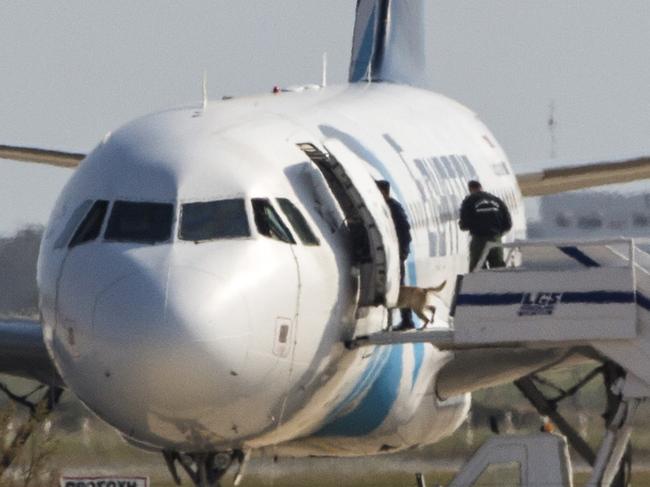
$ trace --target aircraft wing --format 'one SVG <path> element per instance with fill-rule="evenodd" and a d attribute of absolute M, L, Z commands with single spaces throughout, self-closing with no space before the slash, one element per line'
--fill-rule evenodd
<path fill-rule="evenodd" d="M 51 150 L 36 148 L 12 146 L 6 145 L 0 145 L 0 158 L 5 159 L 28 162 L 45 164 L 59 167 L 70 168 L 76 168 L 82 160 L 86 157 L 86 154 L 70 152 Z"/>
<path fill-rule="evenodd" d="M 650 178 L 650 156 L 631 157 L 618 160 L 614 160 L 576 164 L 566 162 L 556 163 L 551 167 L 537 169 L 517 175 L 517 179 L 523 196 L 540 196 L 603 185 L 628 182 Z M 558 163 L 563 165 L 558 167 Z"/>
<path fill-rule="evenodd" d="M 41 323 L 37 321 L 23 320 L 0 320 L 0 374 L 6 374 L 38 381 L 45 384 L 56 386 L 62 386 L 63 382 L 56 370 L 45 348 Z M 76 168 L 86 156 L 82 153 L 70 152 L 18 146 L 0 145 L 0 159 L 37 163 L 66 168 Z"/>
<path fill-rule="evenodd" d="M 43 340 L 42 327 L 38 321 L 18 320 L 11 320 L 9 321 L 0 321 L 0 373 L 35 380 L 45 384 L 61 386 L 63 382 L 57 372 L 48 354 Z"/>
<path fill-rule="evenodd" d="M 517 179 L 523 196 L 540 196 L 603 185 L 628 182 L 650 178 L 650 156 L 640 156 L 616 160 L 592 162 L 577 164 L 562 162 L 517 174 Z M 27 147 L 0 145 L 0 159 L 38 163 L 67 168 L 76 168 L 87 155 L 82 153 Z"/>

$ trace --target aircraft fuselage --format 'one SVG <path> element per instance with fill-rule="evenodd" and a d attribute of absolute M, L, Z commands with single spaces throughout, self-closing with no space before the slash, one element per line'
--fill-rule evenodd
<path fill-rule="evenodd" d="M 386 83 L 368 83 L 228 100 L 208 104 L 207 108 L 178 108 L 143 117 L 107 136 L 79 167 L 57 201 L 40 252 L 38 276 L 47 347 L 66 385 L 92 410 L 134 442 L 158 448 L 197 451 L 280 445 L 293 454 L 362 455 L 432 443 L 453 432 L 463 421 L 469 407 L 469 395 L 440 402 L 435 395 L 435 374 L 450 356 L 428 345 L 415 344 L 347 350 L 343 342 L 356 334 L 385 329 L 391 313 L 382 306 L 358 307 L 359 279 L 345 214 L 321 171 L 297 145 L 308 143 L 366 170 L 375 179 L 387 179 L 411 221 L 413 241 L 407 264 L 406 284 L 425 288 L 449 281 L 441 295 L 435 324 L 446 326 L 455 277 L 468 271 L 468 238 L 457 226 L 458 211 L 469 179 L 477 179 L 509 205 L 515 226 L 506 239 L 525 238 L 524 206 L 510 164 L 493 136 L 472 112 L 445 97 L 422 90 Z M 227 224 L 214 229 L 205 218 L 215 210 Z M 309 231 L 302 229 L 287 204 L 301 214 Z M 397 275 L 387 280 L 395 293 Z M 387 242 L 388 253 L 394 252 L 395 242 Z"/>

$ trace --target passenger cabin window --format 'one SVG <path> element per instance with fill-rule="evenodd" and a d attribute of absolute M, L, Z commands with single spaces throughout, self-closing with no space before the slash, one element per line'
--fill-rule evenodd
<path fill-rule="evenodd" d="M 319 239 L 315 236 L 306 220 L 300 211 L 290 200 L 283 198 L 278 198 L 277 200 L 280 207 L 289 221 L 294 231 L 304 245 L 315 246 L 319 245 Z"/>
<path fill-rule="evenodd" d="M 578 219 L 578 227 L 584 229 L 597 229 L 602 227 L 603 225 L 602 219 L 598 216 L 592 215 L 587 216 L 583 216 Z"/>
<path fill-rule="evenodd" d="M 103 200 L 99 200 L 94 202 L 92 206 L 78 227 L 69 244 L 69 248 L 94 240 L 99 236 L 101 229 L 108 207 L 108 201 Z"/>
<path fill-rule="evenodd" d="M 152 244 L 169 240 L 171 233 L 173 214 L 173 205 L 165 203 L 131 202 L 123 201 L 116 201 L 113 206 L 105 235 L 105 240 L 114 241 L 144 243 Z"/>
<path fill-rule="evenodd" d="M 295 241 L 290 231 L 282 221 L 280 217 L 273 207 L 268 199 L 257 198 L 252 200 L 255 223 L 258 231 L 261 235 L 295 245 Z"/>
<path fill-rule="evenodd" d="M 228 199 L 216 201 L 189 203 L 182 205 L 180 230 L 179 239 L 197 242 L 219 239 L 249 237 L 250 233 L 244 199 Z"/>

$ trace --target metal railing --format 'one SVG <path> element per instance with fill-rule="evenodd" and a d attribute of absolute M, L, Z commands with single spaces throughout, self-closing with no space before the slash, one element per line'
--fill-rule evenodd
<path fill-rule="evenodd" d="M 505 265 L 512 267 L 513 261 L 517 253 L 523 249 L 528 248 L 541 248 L 580 247 L 607 247 L 614 252 L 619 253 L 611 246 L 626 246 L 628 249 L 628 256 L 619 255 L 629 261 L 629 266 L 633 267 L 637 265 L 637 254 L 644 263 L 640 266 L 646 269 L 650 266 L 650 255 L 639 248 L 638 245 L 650 245 L 650 238 L 637 238 L 619 237 L 617 238 L 596 239 L 538 240 L 520 240 L 512 242 L 503 243 L 497 242 L 488 242 L 483 250 L 476 266 L 471 272 L 481 271 L 491 250 L 495 248 L 501 248 L 508 252 L 504 257 Z"/>

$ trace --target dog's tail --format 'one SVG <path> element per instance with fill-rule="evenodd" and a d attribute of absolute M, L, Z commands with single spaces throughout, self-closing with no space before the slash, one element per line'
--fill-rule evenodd
<path fill-rule="evenodd" d="M 427 291 L 432 292 L 440 292 L 446 286 L 447 282 L 446 280 L 439 285 L 435 287 L 431 287 L 426 289 Z"/>

